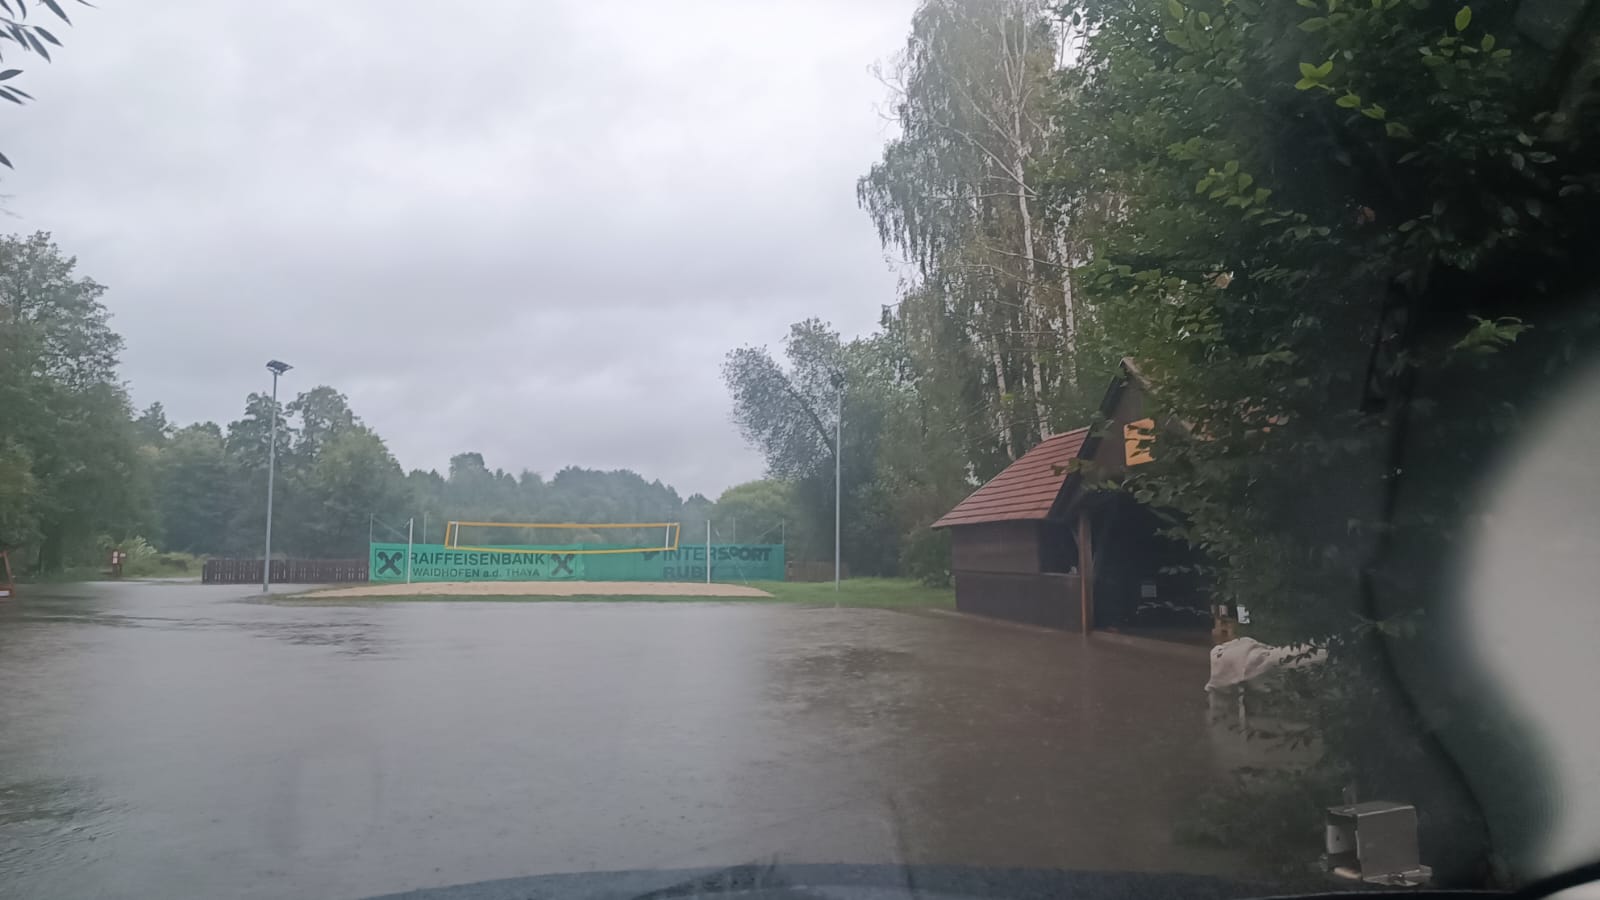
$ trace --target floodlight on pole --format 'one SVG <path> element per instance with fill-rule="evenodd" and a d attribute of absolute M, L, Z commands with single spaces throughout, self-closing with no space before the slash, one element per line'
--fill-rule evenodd
<path fill-rule="evenodd" d="M 273 383 L 271 399 L 272 405 L 271 432 L 269 446 L 269 476 L 267 496 L 265 539 L 263 566 L 263 593 L 269 592 L 270 584 L 271 543 L 272 515 L 274 487 L 277 420 L 277 392 L 278 378 L 293 367 L 279 360 L 273 359 L 266 362 L 266 366 L 272 373 Z"/>

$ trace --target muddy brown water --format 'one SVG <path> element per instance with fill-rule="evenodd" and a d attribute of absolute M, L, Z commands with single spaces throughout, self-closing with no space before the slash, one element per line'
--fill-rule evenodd
<path fill-rule="evenodd" d="M 943 614 L 722 603 L 460 602 L 310 606 L 255 603 L 246 588 L 140 583 L 36 586 L 0 608 L 0 894 L 22 897 L 349 897 L 531 874 L 754 863 L 926 863 L 1242 874 L 1234 856 L 1176 842 L 1172 826 L 1213 774 L 1205 727 L 1205 661 Z"/>

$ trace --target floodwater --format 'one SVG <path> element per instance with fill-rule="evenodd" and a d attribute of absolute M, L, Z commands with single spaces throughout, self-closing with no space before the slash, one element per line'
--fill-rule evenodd
<path fill-rule="evenodd" d="M 1172 824 L 1213 776 L 1206 737 L 1203 656 L 1186 657 L 944 614 L 714 603 L 403 603 L 329 606 L 258 603 L 244 587 L 130 583 L 27 587 L 19 600 L 0 604 L 0 893 L 20 897 L 350 897 L 535 874 L 761 863 L 917 863 L 1240 874 L 1231 856 L 1175 842 Z"/>

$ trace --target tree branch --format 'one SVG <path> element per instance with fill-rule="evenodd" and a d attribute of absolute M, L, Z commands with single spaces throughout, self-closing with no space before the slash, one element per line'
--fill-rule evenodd
<path fill-rule="evenodd" d="M 798 403 L 817 431 L 824 445 L 829 448 L 828 453 L 829 458 L 833 458 L 832 438 L 823 422 L 805 399 L 794 387 L 786 375 L 783 379 L 784 390 Z"/>

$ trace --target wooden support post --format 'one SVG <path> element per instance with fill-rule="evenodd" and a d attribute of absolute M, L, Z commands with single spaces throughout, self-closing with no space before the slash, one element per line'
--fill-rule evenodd
<path fill-rule="evenodd" d="M 1093 629 L 1094 599 L 1094 576 L 1092 530 L 1087 512 L 1080 512 L 1077 525 L 1078 570 L 1080 581 L 1080 628 L 1085 635 Z"/>

